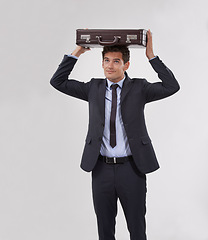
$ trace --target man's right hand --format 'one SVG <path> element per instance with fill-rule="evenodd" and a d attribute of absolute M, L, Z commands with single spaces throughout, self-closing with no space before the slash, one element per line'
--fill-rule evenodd
<path fill-rule="evenodd" d="M 77 46 L 75 50 L 73 51 L 71 55 L 78 57 L 82 54 L 86 52 L 87 51 L 92 50 L 89 48 L 85 48 L 81 46 Z"/>

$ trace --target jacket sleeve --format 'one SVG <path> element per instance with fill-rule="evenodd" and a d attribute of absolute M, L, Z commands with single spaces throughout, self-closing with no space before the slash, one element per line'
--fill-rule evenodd
<path fill-rule="evenodd" d="M 166 67 L 166 65 L 158 58 L 160 57 L 157 57 L 152 60 L 150 60 L 150 63 L 155 71 L 158 75 L 159 79 L 163 81 L 162 82 L 150 83 L 146 81 L 145 80 L 144 89 L 146 97 L 146 102 L 149 102 L 159 100 L 167 97 L 172 95 L 178 91 L 179 91 L 180 87 L 178 83 L 170 69 Z"/>
<path fill-rule="evenodd" d="M 56 89 L 61 92 L 66 94 L 83 100 L 88 101 L 88 97 L 90 82 L 86 83 L 71 79 L 68 79 L 69 76 L 77 60 L 77 59 L 65 55 L 63 59 L 58 68 L 52 77 L 50 81 L 50 84 Z"/>

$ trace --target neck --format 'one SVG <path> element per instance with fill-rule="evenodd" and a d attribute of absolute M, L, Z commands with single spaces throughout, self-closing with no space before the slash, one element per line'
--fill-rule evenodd
<path fill-rule="evenodd" d="M 117 83 L 125 78 L 125 75 L 122 76 L 122 77 L 114 79 L 109 79 L 108 77 L 108 80 L 114 83 Z"/>

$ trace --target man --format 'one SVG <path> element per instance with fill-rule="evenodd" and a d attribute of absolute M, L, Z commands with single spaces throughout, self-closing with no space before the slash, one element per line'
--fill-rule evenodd
<path fill-rule="evenodd" d="M 89 127 L 81 164 L 81 168 L 86 171 L 92 171 L 92 186 L 94 207 L 97 218 L 99 240 L 115 240 L 115 220 L 117 213 L 117 200 L 119 199 L 124 212 L 131 240 L 146 240 L 145 222 L 146 204 L 146 174 L 154 171 L 159 168 L 155 153 L 146 129 L 144 117 L 144 107 L 146 103 L 164 98 L 173 94 L 179 90 L 179 86 L 173 74 L 153 52 L 151 31 L 147 32 L 147 40 L 146 55 L 153 68 L 157 73 L 162 82 L 150 83 L 143 79 L 131 79 L 126 72 L 129 67 L 129 49 L 125 46 L 104 47 L 103 52 L 103 60 L 102 65 L 106 79 L 93 79 L 86 83 L 67 79 L 74 66 L 79 56 L 89 50 L 79 46 L 75 49 L 71 55 L 65 56 L 51 80 L 51 84 L 58 90 L 69 95 L 89 102 Z"/>

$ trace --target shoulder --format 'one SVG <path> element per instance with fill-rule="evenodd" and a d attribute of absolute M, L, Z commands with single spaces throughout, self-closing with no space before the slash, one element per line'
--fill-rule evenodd
<path fill-rule="evenodd" d="M 90 81 L 91 85 L 94 86 L 92 85 L 97 86 L 101 84 L 105 84 L 104 83 L 106 84 L 106 79 L 102 78 L 92 78 Z"/>
<path fill-rule="evenodd" d="M 105 81 L 107 79 L 101 78 L 92 78 L 91 81 L 97 83 L 98 82 Z"/>
<path fill-rule="evenodd" d="M 141 83 L 147 80 L 144 78 L 131 78 L 130 80 L 133 82 L 138 83 L 136 84 Z"/>
<path fill-rule="evenodd" d="M 129 83 L 127 82 L 137 85 L 144 84 L 142 83 L 146 82 L 146 79 L 142 78 L 137 78 L 139 77 L 135 78 L 131 78 L 127 73 L 126 71 L 125 74 L 126 77 L 124 82 L 125 82 Z"/>
<path fill-rule="evenodd" d="M 144 78 L 129 78 L 130 83 L 131 83 L 136 86 L 142 86 L 146 84 L 147 82 L 148 81 Z"/>

